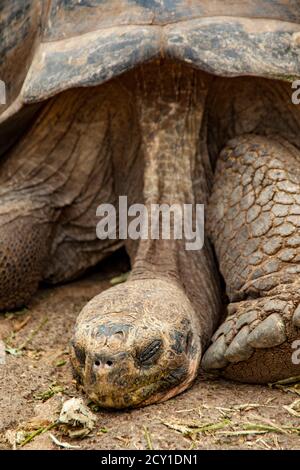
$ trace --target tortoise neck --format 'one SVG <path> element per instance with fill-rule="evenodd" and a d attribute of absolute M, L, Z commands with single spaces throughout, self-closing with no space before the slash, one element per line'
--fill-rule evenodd
<path fill-rule="evenodd" d="M 211 321 L 207 329 L 203 320 L 203 336 L 208 338 L 218 311 L 218 283 L 212 255 L 209 246 L 204 245 L 204 227 L 198 225 L 197 209 L 196 204 L 206 204 L 208 195 L 205 166 L 202 156 L 200 132 L 202 127 L 208 85 L 206 77 L 189 67 L 178 64 L 172 64 L 151 69 L 148 65 L 136 72 L 136 82 L 135 99 L 141 138 L 141 151 L 143 163 L 143 188 L 139 197 L 147 210 L 148 224 L 148 238 L 128 242 L 131 254 L 132 268 L 131 280 L 152 278 L 169 279 L 177 283 L 183 288 L 199 315 L 208 315 Z M 167 216 L 153 219 L 153 215 L 158 205 L 166 208 Z M 195 246 L 188 246 L 186 230 L 187 224 L 195 236 Z M 169 230 L 170 237 L 164 237 L 164 229 Z M 188 206 L 190 211 L 186 220 L 186 210 Z M 207 306 L 207 311 L 202 312 L 203 305 Z M 181 210 L 178 220 L 176 210 Z M 175 206 L 175 213 L 170 209 Z"/>
<path fill-rule="evenodd" d="M 147 210 L 149 239 L 139 241 L 134 260 L 133 277 L 136 273 L 148 272 L 152 275 L 167 275 L 176 277 L 180 275 L 178 267 L 178 253 L 185 242 L 184 239 L 174 239 L 174 231 L 184 229 L 184 220 L 175 219 L 172 209 L 181 211 L 178 217 L 184 216 L 185 209 L 184 205 L 188 204 L 192 211 L 191 216 L 195 216 L 194 207 L 196 202 L 202 203 L 205 199 L 204 189 L 199 201 L 195 201 L 194 185 L 197 157 L 199 153 L 199 142 L 207 88 L 207 83 L 202 74 L 189 67 L 178 64 L 165 64 L 158 67 L 146 65 L 135 72 L 135 98 L 142 142 L 141 149 L 144 167 L 143 174 L 143 186 L 139 202 L 143 202 Z M 167 213 L 169 209 L 169 219 L 153 220 L 154 213 L 158 210 L 157 206 L 163 204 Z M 170 227 L 165 227 L 163 223 L 168 223 Z M 160 225 L 154 227 L 155 223 Z"/>
<path fill-rule="evenodd" d="M 143 195 L 145 204 L 158 203 L 192 203 L 194 199 L 193 192 L 193 179 L 197 155 L 199 151 L 199 139 L 207 90 L 207 82 L 202 78 L 202 74 L 191 68 L 178 64 L 167 64 L 160 67 L 154 68 L 152 73 L 142 67 L 137 74 L 137 100 L 139 120 L 142 138 L 142 144 L 144 160 L 144 182 Z"/>

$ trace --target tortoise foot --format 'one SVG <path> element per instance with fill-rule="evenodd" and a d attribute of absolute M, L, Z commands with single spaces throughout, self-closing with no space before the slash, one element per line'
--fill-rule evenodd
<path fill-rule="evenodd" d="M 299 375 L 300 369 L 300 363 L 294 360 L 294 346 L 300 338 L 300 300 L 299 287 L 282 286 L 281 292 L 267 297 L 230 304 L 228 308 L 229 316 L 213 335 L 211 344 L 205 353 L 202 362 L 203 368 L 207 370 L 220 370 L 225 377 L 240 381 L 260 383 L 264 383 L 283 379 L 295 375 Z"/>

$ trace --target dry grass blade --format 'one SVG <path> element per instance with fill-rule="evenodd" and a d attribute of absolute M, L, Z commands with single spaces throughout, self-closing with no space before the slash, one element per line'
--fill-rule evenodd
<path fill-rule="evenodd" d="M 296 417 L 300 418 L 300 399 L 296 399 L 291 405 L 283 405 L 283 408 L 289 412 L 292 415 Z"/>
<path fill-rule="evenodd" d="M 11 336 L 6 342 L 6 352 L 9 354 L 17 357 L 22 355 L 22 351 L 27 347 L 36 335 L 43 327 L 47 322 L 49 318 L 44 318 L 34 331 L 33 329 L 29 335 L 19 347 L 13 347 L 9 344 L 14 337 L 15 333 L 15 331 Z M 31 318 L 30 316 L 29 319 Z M 25 322 L 24 325 L 25 327 Z"/>
<path fill-rule="evenodd" d="M 66 442 L 59 441 L 54 435 L 50 433 L 50 437 L 54 443 L 58 446 L 62 448 L 71 449 L 80 449 L 80 446 L 76 445 L 72 445 Z"/>
<path fill-rule="evenodd" d="M 296 376 L 285 379 L 272 383 L 268 384 L 270 388 L 276 388 L 286 392 L 294 393 L 295 394 L 300 395 L 300 376 Z"/>
<path fill-rule="evenodd" d="M 244 423 L 242 427 L 246 430 L 251 430 L 255 431 L 256 430 L 260 431 L 259 430 L 271 433 L 289 434 L 292 433 L 300 434 L 300 427 L 286 426 L 287 425 L 280 426 L 264 424 L 256 423 Z"/>
<path fill-rule="evenodd" d="M 293 384 L 300 383 L 300 376 L 294 376 L 282 380 L 276 381 L 278 382 L 269 383 L 269 387 L 271 388 L 275 387 L 279 385 L 289 385 Z"/>
<path fill-rule="evenodd" d="M 49 425 L 50 426 L 42 427 L 29 434 L 25 439 L 20 445 L 22 447 L 29 443 L 30 442 L 37 436 L 46 432 L 52 429 L 58 425 L 59 423 L 56 422 Z"/>
<path fill-rule="evenodd" d="M 125 282 L 127 280 L 130 273 L 131 272 L 126 272 L 128 273 L 123 273 L 115 277 L 114 277 L 109 281 L 111 285 L 116 285 Z"/>
<path fill-rule="evenodd" d="M 22 329 L 28 324 L 32 317 L 33 316 L 29 315 L 26 317 L 21 321 L 17 322 L 13 329 L 14 332 L 18 332 Z"/>
<path fill-rule="evenodd" d="M 14 348 L 6 345 L 5 352 L 13 356 L 18 357 L 22 355 L 22 353 L 18 348 Z"/>
<path fill-rule="evenodd" d="M 43 327 L 48 321 L 48 318 L 44 318 L 35 330 L 33 330 L 30 334 L 25 340 L 17 349 L 21 351 L 22 350 L 26 348 L 26 347 L 32 340 L 36 335 Z"/>
<path fill-rule="evenodd" d="M 145 439 L 146 439 L 147 447 L 148 450 L 154 450 L 154 449 L 151 436 L 149 431 L 147 427 L 145 426 L 143 426 Z"/>
<path fill-rule="evenodd" d="M 262 431 L 266 433 L 271 433 L 276 432 L 274 433 L 288 434 L 287 430 L 281 427 L 273 425 L 270 425 L 262 423 L 245 423 L 242 425 L 244 430 L 255 431 Z"/>
<path fill-rule="evenodd" d="M 188 424 L 182 423 L 177 423 L 163 422 L 163 424 L 169 428 L 188 436 L 193 435 L 200 433 L 214 433 L 219 430 L 232 424 L 230 419 L 225 419 L 219 422 L 211 423 L 198 423 L 196 422 Z"/>
<path fill-rule="evenodd" d="M 300 435 L 300 427 L 277 424 L 269 421 L 253 414 L 252 418 L 258 421 L 254 422 L 249 421 L 236 423 L 229 418 L 213 423 L 200 423 L 194 422 L 190 423 L 176 422 L 163 422 L 164 425 L 173 430 L 182 434 L 186 437 L 189 437 L 195 439 L 199 433 L 210 434 L 217 436 L 234 437 L 253 435 L 278 434 L 283 434 L 287 435 L 294 434 Z M 297 412 L 300 400 L 296 400 L 291 406 L 294 411 Z M 241 409 L 248 410 L 247 406 Z M 230 426 L 229 430 L 223 429 Z M 233 407 L 229 408 L 232 412 Z"/>
<path fill-rule="evenodd" d="M 262 407 L 264 407 L 267 405 L 264 405 L 256 403 L 245 403 L 243 404 L 236 404 L 229 407 L 216 407 L 214 408 L 223 413 L 233 413 L 243 411 L 247 412 L 248 411 Z"/>
<path fill-rule="evenodd" d="M 35 395 L 34 396 L 35 399 L 40 400 L 44 402 L 46 401 L 53 396 L 64 391 L 64 388 L 61 386 L 56 384 L 52 384 L 47 390 L 40 392 Z"/>
<path fill-rule="evenodd" d="M 270 431 L 262 430 L 238 430 L 236 431 L 221 431 L 217 432 L 217 435 L 230 436 L 241 436 L 250 435 L 265 434 L 269 432 Z"/>

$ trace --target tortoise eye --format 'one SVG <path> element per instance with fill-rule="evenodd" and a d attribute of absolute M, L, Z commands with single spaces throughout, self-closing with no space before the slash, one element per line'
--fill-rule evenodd
<path fill-rule="evenodd" d="M 188 333 L 186 339 L 186 343 L 185 352 L 188 353 L 189 353 L 192 346 L 193 340 L 193 335 L 192 331 L 188 331 L 190 332 Z"/>
<path fill-rule="evenodd" d="M 154 361 L 160 355 L 162 347 L 162 340 L 155 340 L 149 344 L 144 350 L 138 353 L 137 358 L 139 362 L 143 365 L 151 365 Z"/>

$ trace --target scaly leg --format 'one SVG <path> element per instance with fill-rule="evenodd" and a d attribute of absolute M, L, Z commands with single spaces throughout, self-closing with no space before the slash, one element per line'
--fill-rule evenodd
<path fill-rule="evenodd" d="M 293 358 L 293 342 L 300 339 L 300 152 L 284 139 L 246 135 L 232 140 L 222 152 L 217 165 L 213 191 L 210 203 L 209 220 L 209 228 L 219 261 L 221 271 L 226 281 L 227 291 L 231 303 L 228 307 L 228 317 L 212 337 L 212 344 L 205 353 L 202 364 L 206 370 L 221 370 L 225 376 L 241 381 L 262 383 L 299 375 L 300 365 Z"/>

